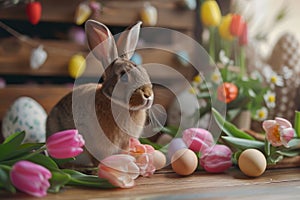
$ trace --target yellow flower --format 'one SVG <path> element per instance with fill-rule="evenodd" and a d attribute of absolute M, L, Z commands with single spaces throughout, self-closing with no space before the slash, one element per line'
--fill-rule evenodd
<path fill-rule="evenodd" d="M 196 83 L 201 83 L 202 81 L 201 77 L 202 76 L 199 75 L 195 76 L 193 81 Z"/>
<path fill-rule="evenodd" d="M 218 29 L 219 31 L 220 36 L 224 39 L 227 40 L 232 40 L 233 38 L 233 37 L 230 31 L 230 26 L 232 18 L 232 14 L 227 14 L 227 15 L 223 17 L 220 25 Z"/>
<path fill-rule="evenodd" d="M 263 108 L 258 109 L 256 112 L 255 118 L 259 121 L 262 121 L 266 119 L 268 115 L 268 111 L 266 107 L 261 107 Z"/>
<path fill-rule="evenodd" d="M 206 0 L 206 1 L 202 3 L 201 8 L 200 15 L 203 25 L 208 26 L 217 26 L 220 24 L 221 18 L 221 12 L 219 7 L 216 1 L 212 0 Z"/>
<path fill-rule="evenodd" d="M 264 99 L 266 103 L 267 107 L 272 108 L 276 107 L 275 106 L 276 98 L 276 94 L 274 92 L 268 91 L 267 92 L 264 96 Z"/>

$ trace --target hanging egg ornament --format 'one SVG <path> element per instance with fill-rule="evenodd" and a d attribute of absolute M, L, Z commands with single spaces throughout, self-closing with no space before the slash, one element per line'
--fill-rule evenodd
<path fill-rule="evenodd" d="M 196 0 L 180 0 L 178 1 L 177 2 L 177 7 L 183 9 L 191 10 L 195 10 L 197 5 L 197 4 Z"/>
<path fill-rule="evenodd" d="M 69 62 L 68 68 L 69 74 L 72 78 L 77 78 L 81 76 L 85 70 L 86 66 L 86 62 L 84 57 L 80 54 L 76 54 L 72 56 Z"/>
<path fill-rule="evenodd" d="M 35 1 L 33 2 L 29 2 L 26 6 L 26 13 L 28 17 L 29 22 L 34 25 L 38 24 L 40 20 L 42 11 L 42 7 L 40 3 L 41 2 Z"/>
<path fill-rule="evenodd" d="M 81 25 L 89 18 L 92 13 L 92 9 L 90 7 L 87 2 L 82 2 L 77 6 L 75 14 L 75 22 L 77 25 Z"/>
<path fill-rule="evenodd" d="M 42 45 L 39 45 L 38 48 L 32 50 L 30 60 L 30 67 L 33 69 L 37 69 L 41 67 L 45 62 L 47 58 L 47 52 L 44 50 Z"/>
<path fill-rule="evenodd" d="M 2 133 L 4 138 L 6 138 L 12 134 L 16 132 L 25 131 L 26 133 L 25 137 L 23 142 L 26 143 L 45 142 L 46 132 L 46 126 L 45 128 L 46 122 L 47 114 L 43 107 L 39 103 L 33 99 L 29 97 L 21 97 L 16 99 L 9 109 L 8 109 L 3 118 L 2 123 Z"/>
<path fill-rule="evenodd" d="M 146 26 L 155 26 L 157 23 L 158 14 L 157 9 L 148 2 L 145 2 L 144 6 L 140 13 L 140 16 L 142 21 L 145 25 Z"/>

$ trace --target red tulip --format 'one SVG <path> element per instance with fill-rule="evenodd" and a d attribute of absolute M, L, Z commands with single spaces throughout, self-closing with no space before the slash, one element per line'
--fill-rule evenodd
<path fill-rule="evenodd" d="M 13 185 L 21 191 L 37 197 L 42 197 L 47 195 L 47 191 L 50 186 L 49 180 L 52 176 L 50 171 L 42 166 L 36 164 L 28 161 L 19 161 L 13 165 L 12 169 L 10 173 L 10 178 Z"/>
<path fill-rule="evenodd" d="M 239 38 L 239 43 L 241 46 L 246 45 L 247 45 L 248 41 L 248 28 L 247 23 L 245 23 L 243 24 L 242 33 Z"/>
<path fill-rule="evenodd" d="M 46 144 L 47 150 L 49 154 L 50 155 L 55 158 L 61 159 L 74 157 L 78 155 L 83 152 L 82 146 L 83 147 L 85 143 L 85 142 L 80 134 L 78 134 L 78 131 L 74 129 L 70 129 L 72 130 L 67 130 L 56 133 L 52 135 L 47 139 Z"/>
<path fill-rule="evenodd" d="M 224 82 L 226 83 L 224 83 L 218 87 L 217 91 L 218 99 L 223 102 L 228 103 L 229 103 L 237 98 L 238 94 L 238 89 L 236 85 L 232 83 Z"/>
<path fill-rule="evenodd" d="M 237 14 L 234 14 L 232 17 L 231 23 L 230 26 L 230 31 L 233 36 L 240 37 L 242 34 L 243 29 L 245 22 L 242 16 Z"/>
<path fill-rule="evenodd" d="M 40 3 L 41 2 L 34 1 L 36 2 L 31 2 L 26 5 L 26 13 L 31 24 L 36 25 L 40 20 L 42 11 L 42 7 Z"/>

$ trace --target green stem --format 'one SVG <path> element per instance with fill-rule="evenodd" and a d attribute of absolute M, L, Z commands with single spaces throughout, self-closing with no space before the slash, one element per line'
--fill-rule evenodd
<path fill-rule="evenodd" d="M 246 62 L 245 47 L 243 46 L 241 46 L 240 51 L 240 76 L 241 78 L 245 76 L 246 74 Z"/>
<path fill-rule="evenodd" d="M 294 127 L 298 138 L 300 138 L 300 112 L 298 111 L 296 111 L 295 116 Z"/>
<path fill-rule="evenodd" d="M 25 160 L 30 158 L 36 155 L 41 153 L 42 152 L 46 150 L 46 145 L 43 146 L 39 149 L 33 152 L 19 158 L 11 160 L 9 160 L 1 162 L 1 164 L 6 165 L 12 165 L 20 160 Z"/>
<path fill-rule="evenodd" d="M 235 61 L 234 65 L 236 66 L 240 64 L 239 60 L 238 47 L 238 41 L 236 37 L 233 42 L 234 57 L 234 63 Z"/>
<path fill-rule="evenodd" d="M 215 62 L 215 37 L 214 39 L 215 31 L 215 27 L 209 27 L 210 36 L 209 41 L 209 54 L 211 58 L 212 61 Z"/>

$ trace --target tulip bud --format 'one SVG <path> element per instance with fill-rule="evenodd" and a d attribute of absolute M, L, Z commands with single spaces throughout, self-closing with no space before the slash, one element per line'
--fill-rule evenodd
<path fill-rule="evenodd" d="M 233 36 L 230 31 L 230 26 L 232 19 L 232 14 L 227 14 L 229 15 L 224 16 L 222 19 L 221 23 L 219 27 L 219 33 L 222 38 L 226 40 L 232 40 L 233 38 Z"/>
<path fill-rule="evenodd" d="M 83 152 L 82 146 L 83 147 L 85 143 L 85 142 L 82 137 L 78 132 L 77 130 L 73 129 L 69 130 L 67 130 L 55 133 L 48 138 L 46 142 L 47 152 L 48 150 L 49 155 L 55 158 L 62 159 L 74 157 L 78 155 Z"/>
<path fill-rule="evenodd" d="M 248 43 L 248 32 L 247 23 L 245 23 L 243 24 L 242 33 L 239 38 L 239 43 L 242 47 L 242 45 L 247 45 Z"/>
<path fill-rule="evenodd" d="M 200 164 L 207 172 L 218 173 L 222 172 L 226 170 L 232 166 L 231 155 L 232 157 L 232 152 L 229 147 L 228 147 L 224 145 L 219 145 L 217 144 L 210 148 L 205 149 L 200 158 Z"/>
<path fill-rule="evenodd" d="M 195 152 L 201 152 L 205 150 L 206 148 L 210 147 L 214 144 L 214 140 L 212 134 L 208 131 L 204 129 L 200 128 L 189 128 L 184 131 L 183 134 L 182 138 L 185 143 L 189 148 L 190 149 Z"/>
<path fill-rule="evenodd" d="M 236 85 L 232 83 L 224 82 L 226 83 L 224 83 L 218 87 L 217 92 L 218 96 L 217 96 L 219 101 L 226 102 L 224 103 L 229 103 L 237 98 L 238 94 L 238 89 Z"/>
<path fill-rule="evenodd" d="M 235 36 L 240 37 L 242 33 L 245 21 L 244 20 L 242 16 L 237 14 L 234 14 L 232 17 L 232 18 L 230 26 L 230 31 L 233 36 Z"/>
<path fill-rule="evenodd" d="M 124 154 L 116 154 L 118 155 L 114 155 L 107 157 L 101 161 L 98 167 L 98 175 L 100 178 L 104 178 L 106 179 L 112 184 L 118 187 L 125 188 L 129 188 L 134 186 L 134 179 L 135 179 L 139 176 L 140 172 L 140 170 L 136 163 L 136 159 L 132 156 Z"/>
<path fill-rule="evenodd" d="M 219 7 L 216 1 L 212 0 L 206 0 L 201 4 L 201 8 L 200 15 L 201 13 L 201 18 L 203 25 L 208 26 L 217 26 L 220 24 L 221 18 L 221 12 Z"/>
<path fill-rule="evenodd" d="M 12 169 L 10 173 L 10 178 L 13 185 L 19 190 L 34 196 L 38 197 L 42 197 L 47 195 L 47 191 L 50 186 L 49 180 L 52 176 L 51 172 L 47 169 L 42 166 L 36 164 L 28 161 L 19 161 L 13 165 Z"/>

